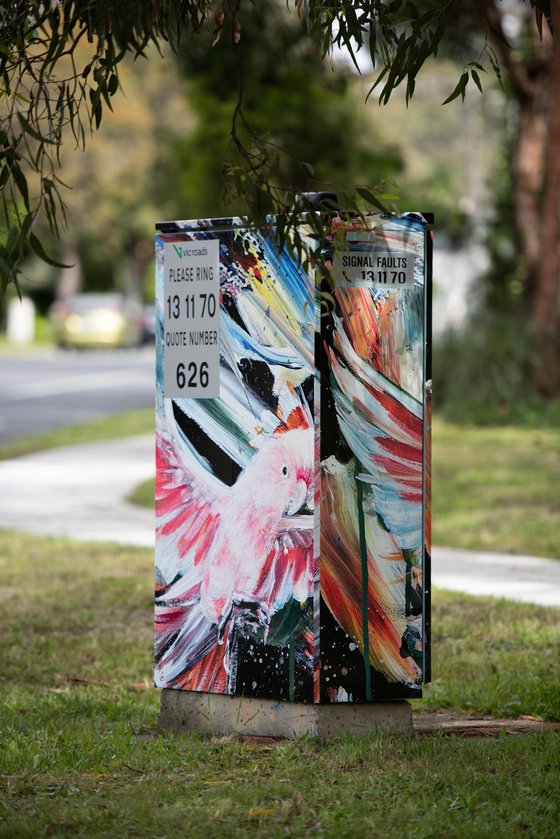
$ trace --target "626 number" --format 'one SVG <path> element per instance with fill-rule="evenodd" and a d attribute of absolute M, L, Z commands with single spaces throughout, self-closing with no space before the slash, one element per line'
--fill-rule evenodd
<path fill-rule="evenodd" d="M 199 366 L 195 361 L 191 361 L 186 365 L 181 362 L 177 364 L 176 373 L 176 380 L 178 388 L 182 389 L 186 388 L 195 388 L 199 386 L 203 388 L 207 388 L 209 383 L 208 362 L 201 362 Z"/>

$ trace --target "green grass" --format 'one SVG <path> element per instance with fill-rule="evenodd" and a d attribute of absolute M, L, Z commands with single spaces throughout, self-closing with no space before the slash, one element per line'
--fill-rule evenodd
<path fill-rule="evenodd" d="M 154 507 L 155 501 L 155 482 L 154 478 L 150 478 L 139 484 L 127 498 L 130 503 L 150 508 Z"/>
<path fill-rule="evenodd" d="M 508 718 L 527 715 L 549 720 L 560 720 L 560 667 L 558 659 L 560 648 L 560 613 L 559 609 L 539 607 L 500 599 L 468 596 L 456 593 L 436 591 L 434 595 L 432 621 L 433 682 L 425 688 L 425 697 L 416 707 L 436 708 Z"/>
<path fill-rule="evenodd" d="M 455 426 L 436 419 L 433 426 L 433 543 L 453 547 L 560 558 L 560 543 L 558 523 L 560 516 L 560 436 L 556 430 L 501 427 L 485 428 Z M 154 505 L 154 480 L 150 479 L 137 487 L 128 500 L 149 507 Z"/>
<path fill-rule="evenodd" d="M 85 423 L 60 427 L 32 436 L 6 442 L 0 445 L 0 460 L 20 456 L 34 452 L 62 446 L 108 440 L 154 432 L 154 409 L 148 408 L 132 410 L 110 415 Z"/>
<path fill-rule="evenodd" d="M 262 837 L 303 836 L 463 837 L 555 835 L 559 817 L 560 736 L 553 733 L 481 740 L 436 737 L 400 742 L 381 735 L 321 743 L 311 739 L 268 745 L 243 743 L 231 737 L 205 741 L 195 734 L 175 737 L 155 733 L 159 693 L 151 687 L 152 551 L 0 533 L 0 569 L 3 601 L 0 724 L 0 837 L 70 836 L 75 837 Z M 514 716 L 523 713 L 560 720 L 560 676 L 556 658 L 560 643 L 558 611 L 436 592 L 434 596 L 434 683 L 422 705 Z"/>
<path fill-rule="evenodd" d="M 560 558 L 560 544 L 558 524 L 560 517 L 560 436 L 557 429 L 498 427 L 485 428 L 456 426 L 435 420 L 433 430 L 433 544 L 465 548 Z"/>

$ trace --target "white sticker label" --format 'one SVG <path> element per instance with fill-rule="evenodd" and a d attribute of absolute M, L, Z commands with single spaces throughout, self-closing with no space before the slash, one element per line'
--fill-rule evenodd
<path fill-rule="evenodd" d="M 393 251 L 365 250 L 340 251 L 335 253 L 333 264 L 333 274 L 337 287 L 379 287 L 396 289 L 414 286 L 414 258 L 412 254 Z"/>
<path fill-rule="evenodd" d="M 219 239 L 184 241 L 164 244 L 164 396 L 168 398 L 192 397 L 201 398 L 219 397 L 220 356 L 219 351 Z"/>

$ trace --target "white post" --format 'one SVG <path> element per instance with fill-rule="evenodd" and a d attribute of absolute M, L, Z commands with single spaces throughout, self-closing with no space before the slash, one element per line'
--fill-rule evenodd
<path fill-rule="evenodd" d="M 33 342 L 35 335 L 35 307 L 33 301 L 28 298 L 17 298 L 11 300 L 8 306 L 7 319 L 7 334 L 8 340 L 12 343 L 22 345 L 29 344 Z"/>

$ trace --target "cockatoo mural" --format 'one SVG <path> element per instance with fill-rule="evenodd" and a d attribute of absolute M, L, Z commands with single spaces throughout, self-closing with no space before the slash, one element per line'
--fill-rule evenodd
<path fill-rule="evenodd" d="M 331 288 L 326 308 L 317 301 L 311 278 L 286 251 L 281 255 L 266 236 L 235 225 L 225 232 L 203 223 L 159 235 L 156 261 L 158 282 L 162 283 L 162 242 L 209 237 L 220 239 L 220 398 L 167 400 L 163 394 L 162 345 L 158 349 L 156 508 L 155 682 L 158 686 L 311 701 L 365 701 L 419 694 L 424 673 L 423 562 L 429 531 L 429 498 L 425 491 L 429 462 L 426 433 L 423 226 L 400 220 L 385 223 L 382 236 L 394 246 L 415 256 L 415 284 L 405 289 Z"/>
<path fill-rule="evenodd" d="M 296 696 L 295 678 L 312 680 L 313 514 L 315 486 L 313 402 L 313 287 L 292 262 L 281 272 L 276 269 L 268 241 L 246 232 L 222 245 L 220 334 L 222 363 L 220 399 L 164 399 L 160 380 L 156 430 L 156 536 L 155 681 L 160 686 L 234 693 L 239 691 L 240 647 L 277 647 L 276 663 L 291 682 L 285 693 Z M 230 465 L 225 474 L 218 475 L 220 460 Z"/>
<path fill-rule="evenodd" d="M 174 421 L 169 419 L 157 436 L 157 500 L 158 538 L 164 555 L 175 557 L 177 572 L 170 582 L 159 587 L 156 598 L 156 681 L 163 686 L 173 685 L 216 645 L 223 646 L 232 627 L 254 629 L 266 640 L 272 617 L 292 599 L 302 603 L 312 596 L 311 541 L 309 529 L 297 517 L 312 512 L 314 487 L 313 433 L 310 428 L 279 429 L 278 433 L 265 439 L 232 486 L 225 486 L 196 465 Z"/>

